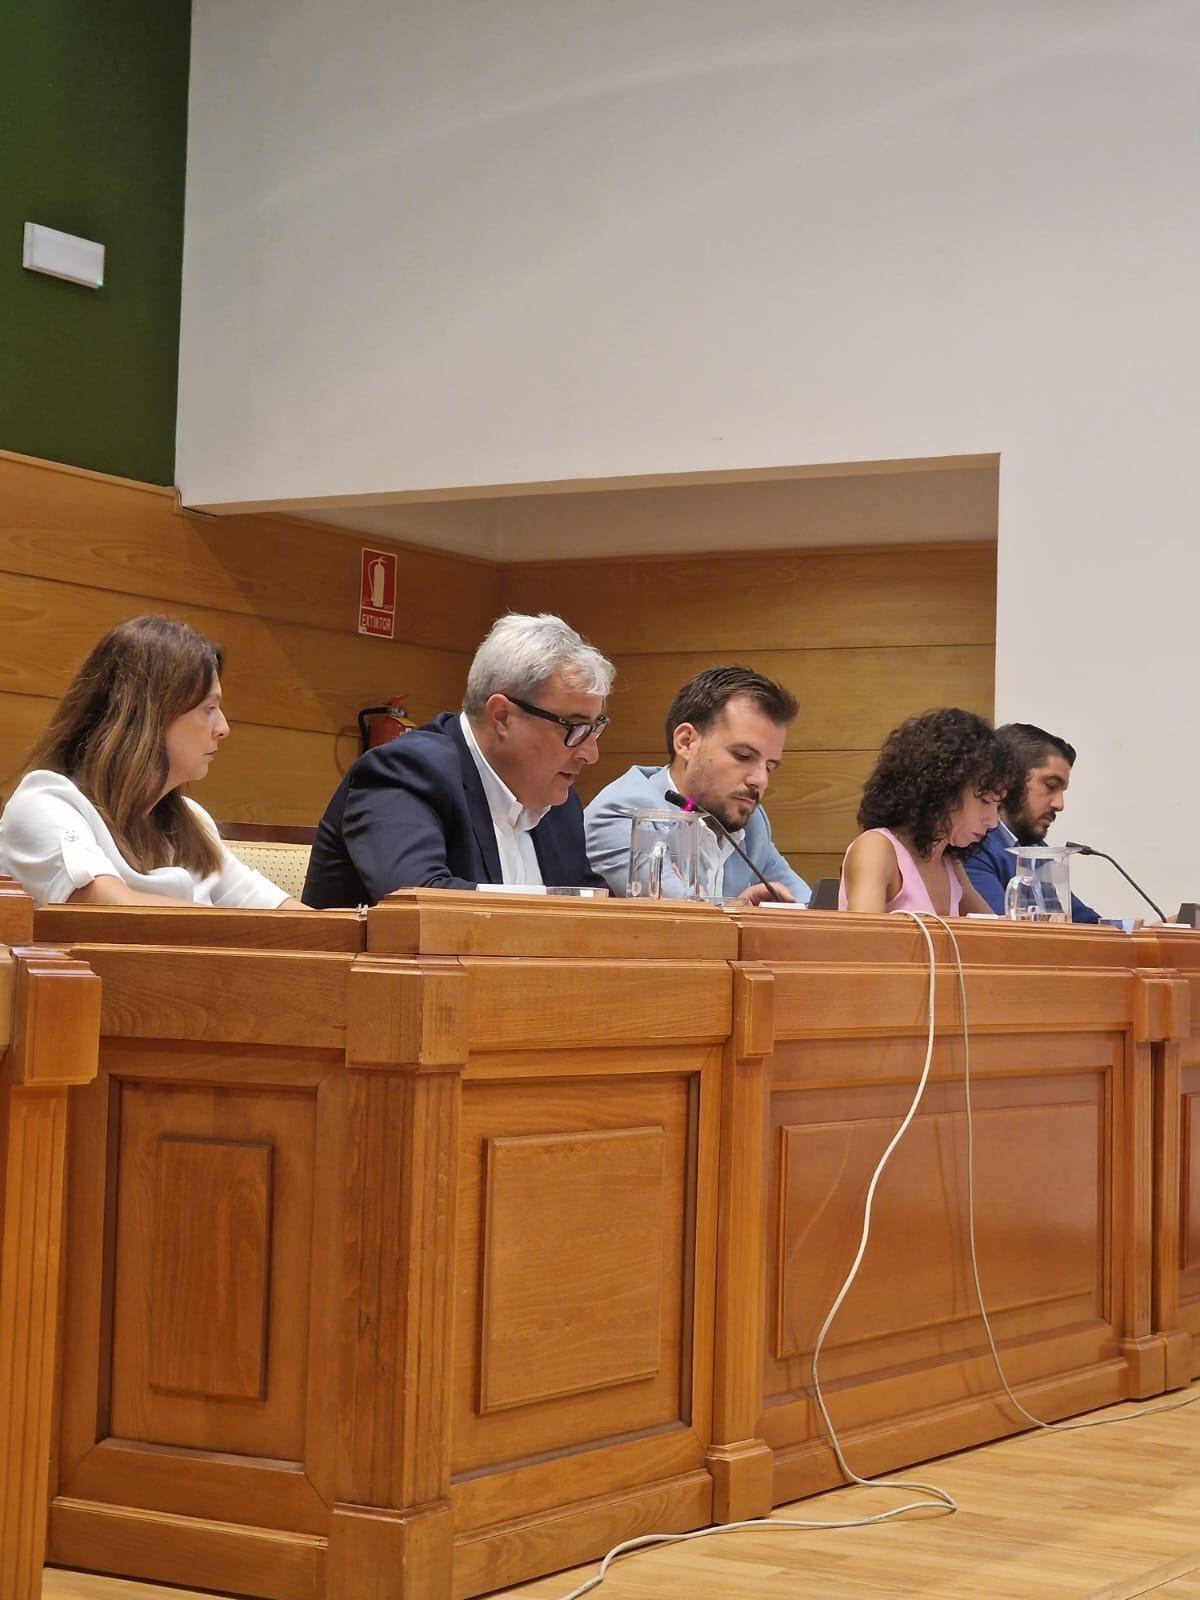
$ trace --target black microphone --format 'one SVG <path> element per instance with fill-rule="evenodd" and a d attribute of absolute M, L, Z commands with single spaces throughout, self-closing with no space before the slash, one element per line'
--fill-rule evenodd
<path fill-rule="evenodd" d="M 695 813 L 713 823 L 728 841 L 733 849 L 767 889 L 772 900 L 783 903 L 781 897 L 733 837 L 729 830 L 716 816 L 700 807 L 691 797 L 686 797 L 673 790 L 667 790 L 665 797 L 668 802 L 686 812 Z"/>
<path fill-rule="evenodd" d="M 1109 861 L 1136 891 L 1153 909 L 1161 921 L 1167 922 L 1165 914 L 1112 856 L 1084 844 L 1068 841 L 1066 849 L 1085 855 L 1093 855 Z"/>

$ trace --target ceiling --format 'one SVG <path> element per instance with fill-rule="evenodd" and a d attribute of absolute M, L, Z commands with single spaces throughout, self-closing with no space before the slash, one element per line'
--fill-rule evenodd
<path fill-rule="evenodd" d="M 506 490 L 458 492 L 416 498 L 358 496 L 341 501 L 277 503 L 259 508 L 395 541 L 441 549 L 502 563 L 588 557 L 996 539 L 999 456 L 980 455 L 904 461 L 855 463 L 603 484 L 517 486 Z"/>

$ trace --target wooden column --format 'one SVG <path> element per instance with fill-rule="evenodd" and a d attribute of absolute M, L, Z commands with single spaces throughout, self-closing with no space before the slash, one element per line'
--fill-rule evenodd
<path fill-rule="evenodd" d="M 756 1433 L 762 1409 L 766 1279 L 764 1267 L 766 1182 L 769 1163 L 766 1145 L 766 1059 L 774 1049 L 774 976 L 766 967 L 747 963 L 734 965 L 733 1033 L 726 1046 L 722 1086 L 718 1213 L 717 1286 L 712 1443 L 706 1460 L 714 1482 L 713 1521 L 723 1523 L 767 1514 L 772 1507 L 773 1452 Z"/>
<path fill-rule="evenodd" d="M 1178 1040 L 1188 1034 L 1191 1000 L 1186 982 L 1169 974 L 1135 974 L 1133 1039 L 1127 1064 L 1124 1104 L 1124 1181 L 1121 1187 L 1126 1211 L 1124 1273 L 1125 1335 L 1120 1347 L 1129 1365 L 1132 1395 L 1145 1398 L 1187 1381 L 1191 1341 L 1179 1326 L 1171 1288 L 1178 1285 Z M 1174 1256 L 1174 1270 L 1164 1275 L 1163 1264 Z M 1174 1210 L 1177 1225 L 1169 1225 Z"/>
<path fill-rule="evenodd" d="M 347 1065 L 350 1073 L 340 1303 L 339 1413 L 328 1549 L 328 1600 L 447 1600 L 451 1593 L 454 1530 L 450 1504 L 450 1366 L 459 1118 L 468 1036 L 468 983 L 456 959 L 398 960 L 366 957 L 356 963 L 350 978 Z"/>
<path fill-rule="evenodd" d="M 67 1087 L 91 1080 L 97 1069 L 101 983 L 84 964 L 53 950 L 0 950 L 0 1153 L 0 1454 L 0 1594 L 7 1600 L 32 1600 L 41 1593 L 49 1488 L 48 1477 L 57 1325 Z M 32 904 L 0 890 L 0 920 L 32 922 Z"/>
<path fill-rule="evenodd" d="M 34 941 L 34 907 L 31 899 L 16 880 L 0 874 L 0 944 L 12 945 L 27 945 Z"/>
<path fill-rule="evenodd" d="M 1139 977 L 1138 1028 L 1150 1038 L 1152 1181 L 1152 1233 L 1150 1326 L 1163 1351 L 1165 1389 L 1178 1388 L 1190 1380 L 1193 1362 L 1193 1337 L 1180 1323 L 1179 1287 L 1181 1260 L 1181 1051 L 1191 1025 L 1191 990 L 1185 978 L 1171 974 Z"/>

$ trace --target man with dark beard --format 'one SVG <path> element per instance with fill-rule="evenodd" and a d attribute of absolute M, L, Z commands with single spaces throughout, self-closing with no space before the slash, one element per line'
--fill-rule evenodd
<path fill-rule="evenodd" d="M 994 911 L 1003 915 L 1005 890 L 1017 867 L 1010 846 L 1044 844 L 1047 832 L 1063 808 L 1076 755 L 1074 747 L 1061 738 L 1031 724 L 1013 723 L 996 729 L 997 737 L 1011 749 L 1024 773 L 1023 783 L 1009 793 L 1000 809 L 1000 821 L 963 862 L 968 879 Z M 1079 923 L 1097 923 L 1100 916 L 1076 897 L 1072 896 L 1072 921 Z"/>

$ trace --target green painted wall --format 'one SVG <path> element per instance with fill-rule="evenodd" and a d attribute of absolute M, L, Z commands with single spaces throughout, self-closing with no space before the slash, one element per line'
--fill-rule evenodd
<path fill-rule="evenodd" d="M 191 0 L 0 0 L 0 448 L 160 484 L 173 483 Z M 106 244 L 106 282 L 98 292 L 22 269 L 23 226 L 27 219 Z"/>

